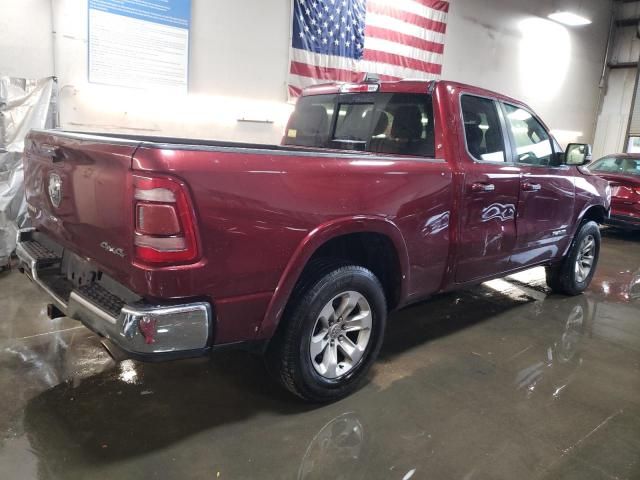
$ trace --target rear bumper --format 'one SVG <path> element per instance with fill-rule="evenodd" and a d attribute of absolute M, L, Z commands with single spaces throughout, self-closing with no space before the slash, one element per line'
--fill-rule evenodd
<path fill-rule="evenodd" d="M 608 225 L 621 227 L 625 228 L 640 229 L 640 218 L 627 215 L 621 215 L 612 213 L 610 217 L 605 220 L 605 223 Z"/>
<path fill-rule="evenodd" d="M 21 231 L 18 235 L 16 254 L 25 273 L 49 295 L 53 304 L 66 315 L 80 321 L 91 330 L 109 340 L 129 357 L 147 361 L 156 361 L 200 356 L 210 351 L 213 319 L 211 305 L 206 302 L 198 302 L 170 305 L 152 305 L 137 301 L 130 304 L 97 282 L 78 288 L 61 273 L 62 257 L 33 238 L 33 231 Z"/>

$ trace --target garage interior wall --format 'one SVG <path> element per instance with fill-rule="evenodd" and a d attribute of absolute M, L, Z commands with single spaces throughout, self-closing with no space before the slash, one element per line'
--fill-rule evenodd
<path fill-rule="evenodd" d="M 638 62 L 640 58 L 640 40 L 637 34 L 638 19 L 640 18 L 640 1 L 636 2 L 625 1 L 616 4 L 615 21 L 607 68 L 607 73 L 603 87 L 603 99 L 597 122 L 597 127 L 594 140 L 594 158 L 598 158 L 611 153 L 625 152 L 627 131 L 638 71 Z"/>
<path fill-rule="evenodd" d="M 63 128 L 75 130 L 136 132 L 141 134 L 182 136 L 277 143 L 292 107 L 286 103 L 286 90 L 291 0 L 231 2 L 227 0 L 192 0 L 192 21 L 190 45 L 189 96 L 170 96 L 130 89 L 87 83 L 87 0 L 1 0 L 3 13 L 8 8 L 13 20 L 3 17 L 0 38 L 0 72 L 20 76 L 43 76 L 55 73 L 59 80 L 60 117 Z M 442 78 L 465 82 L 502 92 L 529 103 L 553 130 L 561 143 L 593 140 L 598 105 L 599 88 L 612 4 L 609 0 L 581 0 L 574 6 L 582 14 L 594 20 L 593 25 L 579 28 L 568 28 L 545 19 L 564 2 L 557 0 L 451 0 Z M 237 121 L 244 118 L 255 122 Z"/>

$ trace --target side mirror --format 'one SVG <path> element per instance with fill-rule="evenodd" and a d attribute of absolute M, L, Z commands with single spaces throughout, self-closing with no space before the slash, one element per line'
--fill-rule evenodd
<path fill-rule="evenodd" d="M 565 164 L 569 165 L 578 166 L 585 165 L 592 161 L 592 147 L 588 144 L 584 144 L 572 143 L 567 146 L 565 154 Z"/>

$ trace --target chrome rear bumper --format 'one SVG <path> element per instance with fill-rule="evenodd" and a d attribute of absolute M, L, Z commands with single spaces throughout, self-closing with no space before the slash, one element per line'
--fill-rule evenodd
<path fill-rule="evenodd" d="M 109 340 L 131 357 L 147 360 L 157 360 L 198 356 L 208 351 L 210 345 L 213 319 L 211 305 L 205 301 L 174 305 L 151 305 L 139 302 L 130 305 L 98 283 L 77 288 L 61 274 L 62 257 L 33 238 L 33 229 L 19 232 L 16 250 L 20 263 L 26 274 L 48 294 L 53 304 L 67 316 L 80 321 L 90 329 Z"/>

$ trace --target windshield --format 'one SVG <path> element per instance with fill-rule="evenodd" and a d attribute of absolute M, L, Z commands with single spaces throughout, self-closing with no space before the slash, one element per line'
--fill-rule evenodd
<path fill-rule="evenodd" d="M 284 144 L 291 145 L 348 150 L 367 151 L 377 153 L 434 157 L 435 153 L 434 123 L 431 97 L 425 94 L 405 94 L 366 93 L 362 94 L 332 94 L 300 97 L 285 133 Z"/>
<path fill-rule="evenodd" d="M 609 157 L 605 157 L 593 163 L 589 168 L 589 170 L 597 172 L 620 174 L 640 175 L 640 159 Z"/>

